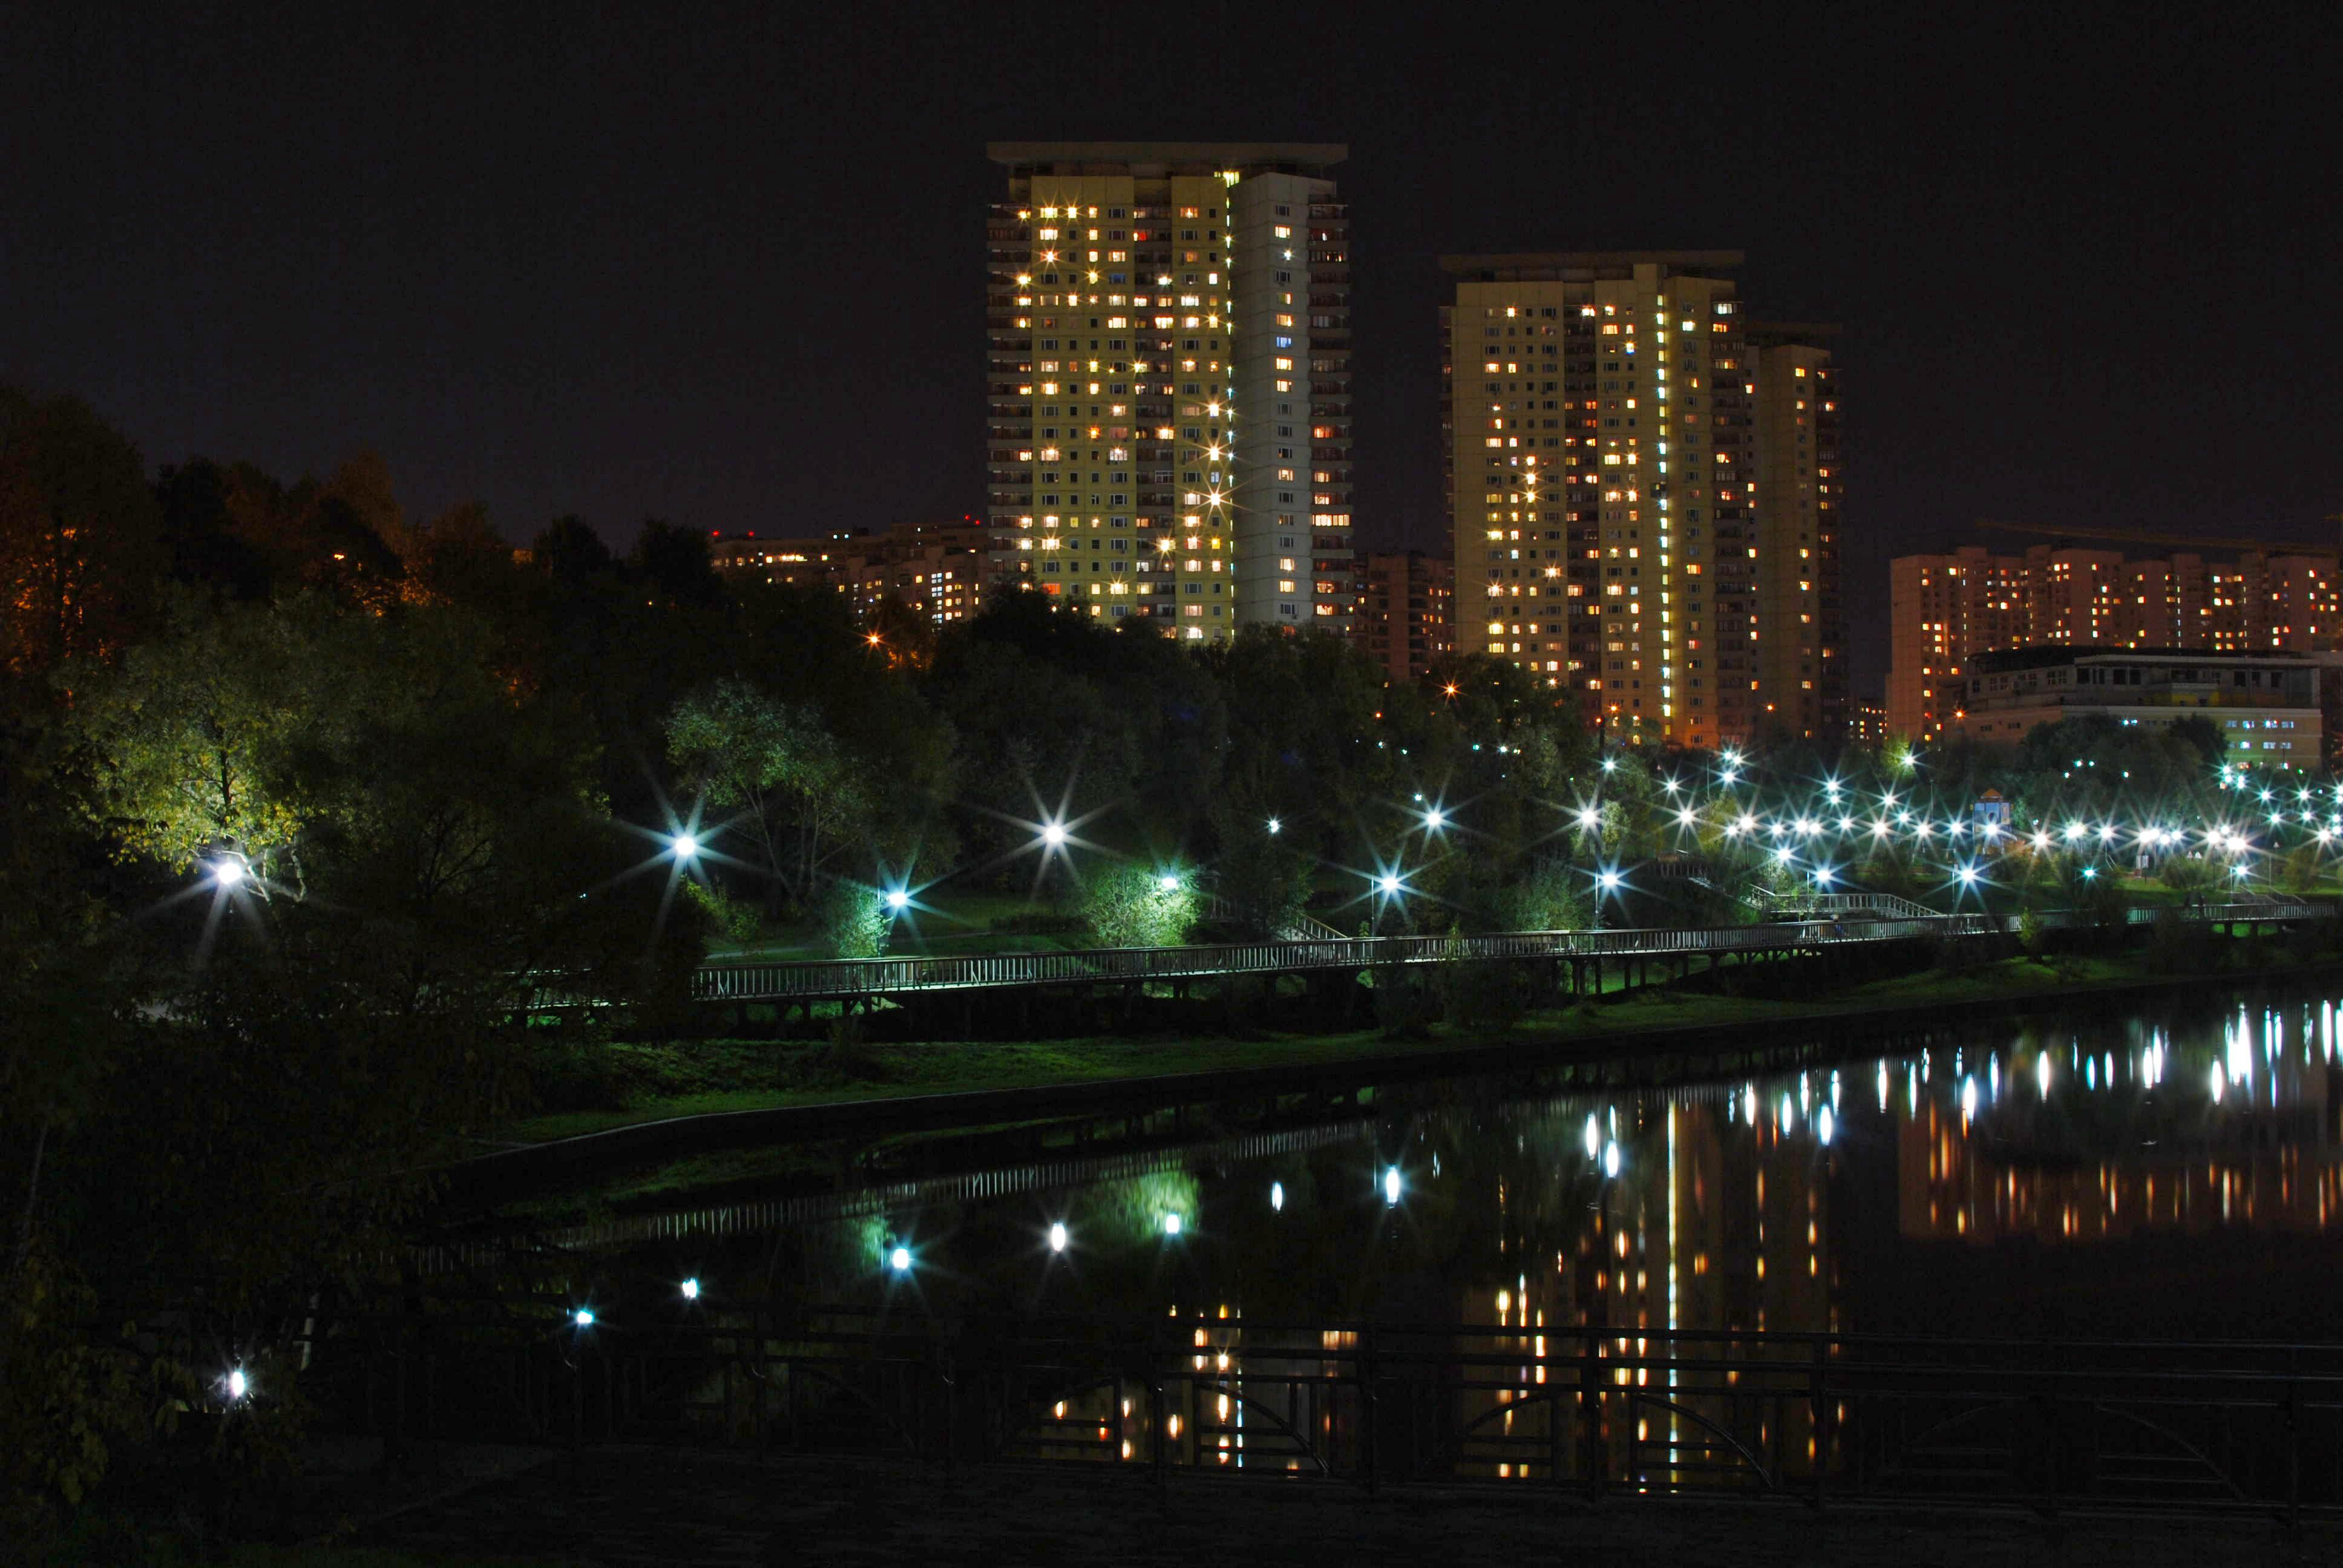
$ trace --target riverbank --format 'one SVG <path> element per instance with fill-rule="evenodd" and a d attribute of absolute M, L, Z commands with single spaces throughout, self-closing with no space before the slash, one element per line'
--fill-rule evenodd
<path fill-rule="evenodd" d="M 596 1206 L 624 1205 L 826 1169 L 824 1148 L 846 1138 L 865 1148 L 944 1131 L 1152 1109 L 1228 1098 L 1353 1093 L 1363 1081 L 1388 1086 L 1470 1073 L 1617 1060 L 1634 1070 L 1688 1072 L 1725 1052 L 1823 1050 L 1835 1035 L 1931 1027 L 1952 1016 L 1971 1020 L 2118 1005 L 2162 994 L 2287 980 L 2343 980 L 2343 966 L 2328 958 L 2239 964 L 2246 944 L 2222 944 L 2209 967 L 2184 974 L 2137 954 L 2001 960 L 1955 972 L 1931 968 L 1791 999 L 1735 997 L 1665 986 L 1619 991 L 1526 1017 L 1511 1029 L 1468 1030 L 1438 1024 L 1403 1037 L 1368 1028 L 1338 1032 L 820 1046 L 712 1040 L 585 1047 L 620 1074 L 629 1104 L 538 1119 L 519 1129 L 536 1135 L 456 1168 L 451 1187 L 461 1204 L 496 1204 L 591 1181 Z"/>
<path fill-rule="evenodd" d="M 1393 1035 L 1373 1026 L 1327 1032 L 1269 1031 L 1212 1035 L 1095 1036 L 1027 1041 L 938 1041 L 830 1045 L 730 1040 L 618 1042 L 583 1047 L 596 1060 L 566 1092 L 608 1096 L 607 1105 L 548 1111 L 513 1124 L 502 1136 L 513 1145 L 540 1144 L 672 1120 L 926 1096 L 1059 1087 L 1271 1068 L 1287 1069 L 1493 1056 L 1728 1027 L 1740 1029 L 2010 1001 L 2066 1004 L 2101 993 L 2213 982 L 2227 984 L 2343 969 L 2337 960 L 2273 961 L 2250 969 L 2226 962 L 2180 974 L 2144 953 L 2042 960 L 2014 957 L 1956 972 L 1933 969 L 1806 993 L 1796 1000 L 1729 996 L 1671 986 L 1620 990 L 1561 1009 L 1531 1011 L 1508 1029 L 1469 1030 L 1434 1021 L 1413 1034 Z"/>

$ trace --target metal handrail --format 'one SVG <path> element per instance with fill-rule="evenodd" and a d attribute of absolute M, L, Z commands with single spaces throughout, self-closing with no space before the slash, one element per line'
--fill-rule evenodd
<path fill-rule="evenodd" d="M 1222 976 L 1499 960 L 1558 960 L 1778 951 L 1785 949 L 2001 933 L 2016 930 L 2016 915 L 1888 913 L 1856 919 L 1852 907 L 1823 915 L 1740 926 L 1500 933 L 1481 935 L 1273 940 L 1195 946 L 1079 950 L 999 954 L 707 964 L 695 973 L 691 995 L 699 1001 L 779 1001 L 1014 987 L 1091 984 L 1136 984 Z M 2201 906 L 2186 916 L 2194 924 L 2291 922 L 2329 917 L 2326 907 L 2240 902 Z M 2045 927 L 2074 930 L 2096 923 L 2087 912 L 2051 910 L 2038 916 Z M 2127 918 L 2129 924 L 2151 924 L 2159 911 L 2134 909 Z"/>

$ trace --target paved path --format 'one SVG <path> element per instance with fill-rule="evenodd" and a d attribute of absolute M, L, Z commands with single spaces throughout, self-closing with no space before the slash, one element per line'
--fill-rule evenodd
<path fill-rule="evenodd" d="M 1893 1568 L 2167 1568 L 2343 1562 L 2343 1532 L 2318 1526 L 2295 1540 L 2266 1520 L 2039 1519 L 2016 1514 L 1933 1514 L 1613 1500 L 1593 1506 L 1549 1493 L 1400 1488 L 1372 1499 L 1353 1488 L 1182 1478 L 1160 1490 L 1145 1473 L 1083 1474 L 1002 1466 L 947 1472 L 886 1461 L 773 1459 L 660 1450 L 592 1451 L 576 1467 L 567 1456 L 411 1511 L 363 1533 L 362 1541 L 417 1552 L 595 1565 L 971 1564 L 1242 1564 L 1290 1562 L 1393 1565 L 1462 1561 L 1751 1565 L 1886 1564 Z"/>

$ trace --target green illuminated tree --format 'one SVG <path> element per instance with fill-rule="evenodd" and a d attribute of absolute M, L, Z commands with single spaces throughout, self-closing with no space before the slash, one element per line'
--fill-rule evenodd
<path fill-rule="evenodd" d="M 786 902 L 809 906 L 824 873 L 850 845 L 862 839 L 874 819 L 873 780 L 811 709 L 784 702 L 744 681 L 726 678 L 677 704 L 667 722 L 669 758 L 709 806 L 735 815 L 730 825 L 756 843 L 769 876 L 769 910 L 778 914 Z"/>

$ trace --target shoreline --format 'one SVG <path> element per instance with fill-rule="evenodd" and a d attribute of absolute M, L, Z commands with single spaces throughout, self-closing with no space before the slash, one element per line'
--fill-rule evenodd
<path fill-rule="evenodd" d="M 2270 984 L 2343 977 L 2343 960 L 2258 970 L 2146 975 L 2038 987 L 2009 987 L 1967 998 L 1875 998 L 1807 1003 L 1755 1000 L 1743 1004 L 1758 1016 L 1562 1030 L 1528 1022 L 1502 1036 L 1478 1036 L 1442 1043 L 1383 1039 L 1319 1060 L 1169 1072 L 1115 1073 L 1050 1083 L 899 1093 L 841 1092 L 794 1103 L 652 1118 L 494 1151 L 441 1168 L 459 1201 L 494 1201 L 606 1168 L 836 1136 L 915 1133 L 1229 1097 L 1294 1093 L 1534 1067 L 1714 1050 L 1726 1033 L 1737 1051 L 1781 1045 L 1785 1035 L 1834 1035 L 1850 1024 L 1868 1031 L 1943 1021 L 1951 1008 L 1966 1019 L 2004 1019 L 2211 987 L 2233 992 Z M 1633 1000 L 1595 1006 L 1633 1007 Z"/>

